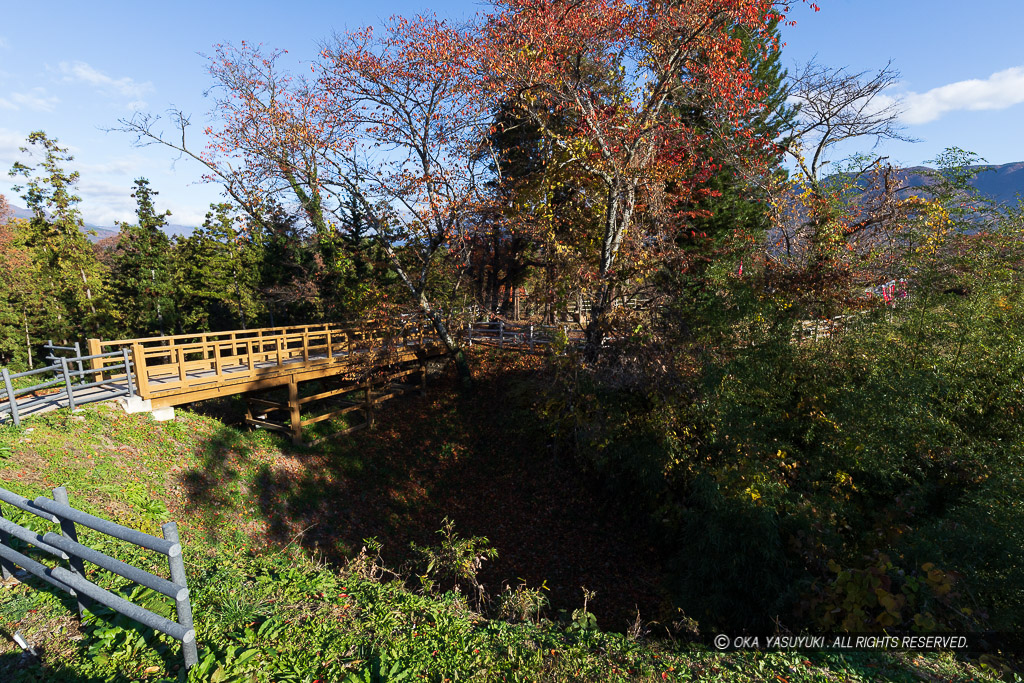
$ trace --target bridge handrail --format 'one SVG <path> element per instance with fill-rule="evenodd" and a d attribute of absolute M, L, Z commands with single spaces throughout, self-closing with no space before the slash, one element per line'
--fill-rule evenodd
<path fill-rule="evenodd" d="M 375 350 L 385 350 L 398 343 L 405 347 L 411 342 L 423 344 L 426 322 L 423 317 L 402 316 L 394 319 L 371 320 L 353 324 L 338 323 L 228 331 L 111 341 L 89 340 L 90 349 L 118 345 L 130 349 L 135 363 L 139 394 L 144 398 L 189 390 L 221 382 L 226 374 L 231 382 L 274 375 L 287 365 L 293 368 L 319 366 L 354 358 L 355 354 Z M 300 360 L 301 366 L 293 365 Z"/>
<path fill-rule="evenodd" d="M 0 369 L 0 405 L 0 414 L 9 414 L 14 424 L 19 427 L 21 419 L 20 412 L 52 401 L 53 394 L 37 396 L 36 392 L 57 387 L 63 384 L 63 393 L 66 397 L 70 408 L 74 409 L 81 403 L 127 395 L 134 395 L 131 361 L 127 349 L 89 356 L 79 356 L 71 358 L 55 357 L 57 363 L 43 368 L 12 374 L 5 368 Z M 51 371 L 56 378 L 32 386 L 14 387 L 13 380 L 39 374 Z M 101 399 L 94 396 L 76 396 L 76 391 L 102 386 L 106 387 L 115 386 L 115 380 L 119 382 L 123 377 L 125 386 L 104 392 Z M 73 369 L 74 364 L 82 368 L 84 361 L 90 361 L 92 370 Z M 75 381 L 90 375 L 94 381 L 88 382 Z M 30 395 L 29 400 L 18 400 Z"/>
<path fill-rule="evenodd" d="M 228 336 L 233 338 L 287 334 L 299 334 L 306 332 L 333 330 L 362 330 L 383 324 L 394 324 L 402 322 L 407 316 L 400 316 L 394 319 L 374 319 L 336 323 L 321 323 L 306 325 L 277 326 L 273 327 L 202 332 L 135 338 L 129 338 L 105 341 L 97 339 L 89 339 L 90 353 L 96 355 L 101 347 L 112 347 L 117 349 L 138 343 L 144 346 L 151 344 L 159 344 L 164 346 L 175 345 L 178 340 L 191 340 L 223 337 Z M 421 315 L 415 314 L 421 319 Z"/>

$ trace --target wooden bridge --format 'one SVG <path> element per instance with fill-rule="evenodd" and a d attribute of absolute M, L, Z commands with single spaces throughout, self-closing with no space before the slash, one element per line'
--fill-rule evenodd
<path fill-rule="evenodd" d="M 303 427 L 351 412 L 362 411 L 364 422 L 343 431 L 347 433 L 372 424 L 374 406 L 405 391 L 425 389 L 427 360 L 443 354 L 445 349 L 422 317 L 405 317 L 389 321 L 371 321 L 350 325 L 329 324 L 230 331 L 106 341 L 88 339 L 88 356 L 129 349 L 136 391 L 146 410 L 160 411 L 180 405 L 216 397 L 244 394 L 249 407 L 245 422 L 256 427 L 289 433 L 294 441 L 301 442 Z M 303 420 L 299 411 L 311 403 L 347 395 L 335 410 Z M 333 386 L 316 394 L 301 396 L 300 383 L 318 380 Z M 259 394 L 287 386 L 287 401 L 273 400 Z M 93 382 L 101 381 L 104 374 L 103 360 L 92 360 Z M 287 414 L 287 421 L 276 421 L 270 418 L 278 411 Z"/>

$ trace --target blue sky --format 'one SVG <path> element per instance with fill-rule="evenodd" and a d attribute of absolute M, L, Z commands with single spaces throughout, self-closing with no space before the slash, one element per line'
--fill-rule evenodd
<path fill-rule="evenodd" d="M 369 5 L 348 0 L 329 2 L 294 0 L 286 5 L 262 0 L 153 3 L 55 0 L 47 3 L 3 2 L 0 27 L 0 191 L 18 205 L 24 203 L 10 192 L 9 169 L 29 132 L 41 129 L 71 149 L 82 178 L 79 188 L 86 221 L 104 226 L 133 218 L 132 180 L 145 175 L 159 192 L 158 207 L 172 209 L 172 223 L 199 224 L 210 202 L 219 200 L 219 188 L 199 183 L 200 167 L 158 147 L 136 148 L 127 134 L 102 131 L 137 110 L 160 114 L 173 104 L 192 114 L 194 123 L 203 124 L 210 102 L 202 96 L 210 82 L 201 53 L 211 53 L 214 43 L 249 41 L 288 50 L 295 64 L 315 57 L 318 42 L 337 32 L 376 22 L 392 14 L 413 14 L 429 7 L 443 17 L 461 18 L 483 8 L 480 3 L 463 0 L 443 0 L 433 4 L 388 0 Z M 784 62 L 791 66 L 816 55 L 820 62 L 859 71 L 877 69 L 892 58 L 903 79 L 888 95 L 905 99 L 907 134 L 923 141 L 916 144 L 895 143 L 884 148 L 894 161 L 907 165 L 920 164 L 952 144 L 976 152 L 992 163 L 1024 161 L 1024 52 L 1018 32 L 1024 23 L 1024 3 L 1019 0 L 975 0 L 972 4 L 947 0 L 819 0 L 820 13 L 799 6 L 793 13 L 799 24 L 785 30 Z"/>

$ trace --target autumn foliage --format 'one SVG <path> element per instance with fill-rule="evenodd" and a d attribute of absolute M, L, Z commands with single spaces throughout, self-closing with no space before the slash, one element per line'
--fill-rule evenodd
<path fill-rule="evenodd" d="M 505 101 L 513 103 L 561 153 L 556 160 L 581 182 L 592 181 L 599 188 L 590 201 L 601 208 L 601 222 L 592 238 L 596 248 L 583 275 L 583 285 L 594 300 L 593 318 L 587 334 L 592 347 L 599 345 L 606 323 L 605 314 L 626 283 L 643 279 L 668 261 L 687 214 L 679 209 L 701 196 L 707 179 L 717 168 L 712 150 L 726 148 L 747 160 L 746 174 L 765 174 L 774 142 L 754 135 L 748 123 L 755 120 L 766 94 L 751 85 L 750 69 L 737 28 L 742 26 L 748 38 L 766 35 L 780 8 L 777 2 L 754 0 L 632 3 L 623 1 L 578 3 L 509 0 L 498 5 L 498 11 L 486 18 L 483 46 L 487 72 L 493 75 L 488 84 Z M 699 106 L 708 125 L 698 126 L 683 114 Z M 779 49 L 774 39 L 757 43 L 764 50 Z M 721 145 L 726 130 L 729 144 Z"/>

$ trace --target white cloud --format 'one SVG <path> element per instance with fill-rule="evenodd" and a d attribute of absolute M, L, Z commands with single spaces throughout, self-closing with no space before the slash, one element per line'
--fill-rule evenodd
<path fill-rule="evenodd" d="M 32 88 L 32 91 L 27 93 L 11 93 L 10 98 L 14 104 L 31 110 L 42 111 L 52 111 L 60 101 L 56 96 L 48 95 L 43 87 Z"/>
<path fill-rule="evenodd" d="M 37 111 L 52 111 L 60 101 L 56 96 L 48 95 L 44 88 L 38 87 L 29 92 L 12 93 L 6 98 L 0 98 L 0 109 L 5 109 L 13 111 L 17 111 L 25 108 Z"/>
<path fill-rule="evenodd" d="M 58 67 L 65 76 L 65 80 L 69 82 L 80 82 L 95 86 L 103 90 L 112 91 L 120 95 L 133 98 L 137 100 L 154 89 L 152 83 L 148 82 L 139 83 L 129 77 L 124 77 L 116 79 L 96 69 L 87 63 L 80 61 L 73 62 L 61 62 Z"/>
<path fill-rule="evenodd" d="M 20 147 L 25 146 L 27 135 L 7 129 L 0 128 L 0 160 L 12 159 L 16 156 L 20 154 Z"/>
<path fill-rule="evenodd" d="M 898 97 L 904 109 L 901 119 L 906 124 L 922 124 L 934 121 L 947 112 L 962 111 L 999 110 L 1024 102 L 1024 66 L 1018 66 L 994 73 L 985 80 L 977 79 L 964 80 L 938 87 L 923 93 L 910 92 Z"/>
<path fill-rule="evenodd" d="M 0 35 L 0 49 L 6 49 L 10 47 L 8 40 L 4 37 Z"/>
<path fill-rule="evenodd" d="M 143 175 L 148 163 L 146 159 L 137 155 L 116 158 L 100 163 L 85 163 L 78 165 L 83 176 L 98 175 Z"/>

